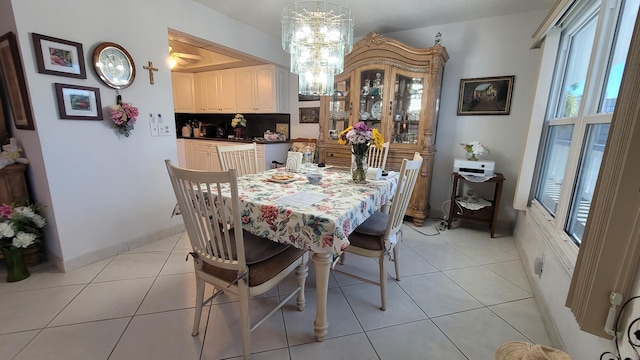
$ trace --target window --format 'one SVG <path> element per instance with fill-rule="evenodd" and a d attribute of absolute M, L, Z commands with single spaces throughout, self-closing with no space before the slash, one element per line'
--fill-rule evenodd
<path fill-rule="evenodd" d="M 640 0 L 620 0 L 615 2 L 591 0 L 581 4 L 561 21 L 560 45 L 556 57 L 556 63 L 547 111 L 547 118 L 543 128 L 543 140 L 534 194 L 534 198 L 554 217 L 557 229 L 564 232 L 579 246 L 581 242 L 609 130 L 609 126 L 616 103 L 634 24 L 637 16 Z"/>

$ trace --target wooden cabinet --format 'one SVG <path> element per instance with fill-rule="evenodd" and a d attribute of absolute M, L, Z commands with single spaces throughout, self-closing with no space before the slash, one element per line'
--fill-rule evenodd
<path fill-rule="evenodd" d="M 217 152 L 216 141 L 208 141 L 194 140 L 195 144 L 195 165 L 194 169 L 198 170 L 211 171 L 220 171 L 221 169 L 219 160 Z"/>
<path fill-rule="evenodd" d="M 25 178 L 26 164 L 12 164 L 0 169 L 0 205 L 5 204 L 28 202 L 29 200 L 29 196 Z"/>
<path fill-rule="evenodd" d="M 174 112 L 191 113 L 196 112 L 195 97 L 195 93 L 194 74 L 190 73 L 171 72 L 172 80 L 172 87 L 174 103 Z"/>
<path fill-rule="evenodd" d="M 194 169 L 196 165 L 195 154 L 195 140 L 183 139 L 177 139 L 178 164 L 180 167 Z"/>
<path fill-rule="evenodd" d="M 321 162 L 349 167 L 351 159 L 350 148 L 337 143 L 337 134 L 346 127 L 361 122 L 379 130 L 386 141 L 391 142 L 386 167 L 391 170 L 399 170 L 403 158 L 412 159 L 415 152 L 420 152 L 424 160 L 406 214 L 412 217 L 415 224 L 420 226 L 429 213 L 429 197 L 434 158 L 438 113 L 444 65 L 448 58 L 447 50 L 441 46 L 426 48 L 414 48 L 377 33 L 372 32 L 358 42 L 345 58 L 344 73 L 335 76 L 335 93 L 331 96 L 323 96 L 321 100 L 318 148 Z"/>
<path fill-rule="evenodd" d="M 449 214 L 447 220 L 447 225 L 450 230 L 453 219 L 458 218 L 486 222 L 490 223 L 490 235 L 493 239 L 495 233 L 501 198 L 503 183 L 505 179 L 502 173 L 496 173 L 495 176 L 484 182 L 494 184 L 494 192 L 493 199 L 487 200 L 492 204 L 476 210 L 470 209 L 460 205 L 459 191 L 458 191 L 460 182 L 464 180 L 463 176 L 457 173 L 453 173 L 453 181 L 450 204 Z"/>
<path fill-rule="evenodd" d="M 236 86 L 236 104 L 238 113 L 275 113 L 286 112 L 289 110 L 288 101 L 288 73 L 283 69 L 273 65 L 260 65 L 262 66 L 244 67 L 235 69 Z"/>

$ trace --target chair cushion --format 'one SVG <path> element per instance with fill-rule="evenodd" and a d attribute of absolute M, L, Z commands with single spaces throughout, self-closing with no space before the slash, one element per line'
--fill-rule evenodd
<path fill-rule="evenodd" d="M 389 219 L 389 215 L 381 212 L 376 212 L 368 218 L 365 222 L 358 226 L 354 231 L 361 234 L 370 235 L 375 235 L 380 236 L 384 234 Z"/>
<path fill-rule="evenodd" d="M 248 265 L 249 271 L 249 286 L 252 287 L 258 286 L 268 281 L 284 270 L 303 255 L 307 251 L 290 246 L 283 251 L 263 261 Z M 237 270 L 221 269 L 204 261 L 202 271 L 217 278 L 222 279 L 230 283 L 236 279 L 237 274 Z M 262 241 L 273 242 L 266 238 Z"/>
<path fill-rule="evenodd" d="M 246 264 L 249 265 L 255 264 L 266 260 L 286 250 L 291 245 L 279 243 L 262 237 L 254 235 L 248 231 L 242 230 L 243 232 Z M 235 243 L 235 239 L 234 228 L 230 230 L 231 243 Z M 236 254 L 234 252 L 234 258 L 236 258 Z M 235 251 L 235 246 L 233 248 Z"/>
<path fill-rule="evenodd" d="M 389 216 L 386 214 L 380 212 L 376 212 L 350 234 L 348 238 L 351 246 L 369 250 L 383 250 L 383 243 L 381 239 L 385 232 Z"/>

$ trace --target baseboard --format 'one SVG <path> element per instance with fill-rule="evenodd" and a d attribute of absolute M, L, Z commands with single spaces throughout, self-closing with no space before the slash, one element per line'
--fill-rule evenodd
<path fill-rule="evenodd" d="M 531 269 L 533 269 L 533 265 L 529 261 L 524 250 L 519 241 L 518 237 L 514 236 L 516 247 L 523 265 L 525 272 L 534 296 L 534 299 L 536 303 L 544 325 L 551 342 L 551 346 L 558 349 L 565 349 L 559 330 L 556 326 L 548 306 L 544 298 L 542 291 L 533 276 Z"/>
<path fill-rule="evenodd" d="M 81 255 L 72 259 L 64 260 L 47 251 L 47 259 L 57 268 L 63 272 L 68 272 L 96 262 L 119 254 L 155 241 L 180 233 L 184 231 L 184 224 L 180 223 L 169 228 L 153 233 L 145 235 L 145 236 L 106 248 L 101 249 Z"/>

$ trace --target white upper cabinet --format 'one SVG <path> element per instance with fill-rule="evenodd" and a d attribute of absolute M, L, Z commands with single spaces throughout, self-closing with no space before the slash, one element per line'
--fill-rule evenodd
<path fill-rule="evenodd" d="M 197 99 L 201 97 L 203 104 L 202 108 L 198 106 L 198 112 L 215 113 L 229 113 L 236 112 L 236 82 L 234 69 L 229 69 L 225 70 L 205 72 L 196 74 L 196 78 L 203 78 L 200 82 L 196 81 L 197 86 L 196 89 Z"/>
<path fill-rule="evenodd" d="M 261 65 L 257 66 L 240 68 L 235 69 L 236 73 L 236 87 L 237 113 L 276 113 L 289 111 L 288 100 L 288 78 L 286 70 L 272 65 Z"/>
<path fill-rule="evenodd" d="M 194 74 L 188 73 L 184 73 L 172 72 L 172 87 L 174 102 L 174 112 L 189 113 L 196 112 L 194 93 Z"/>

